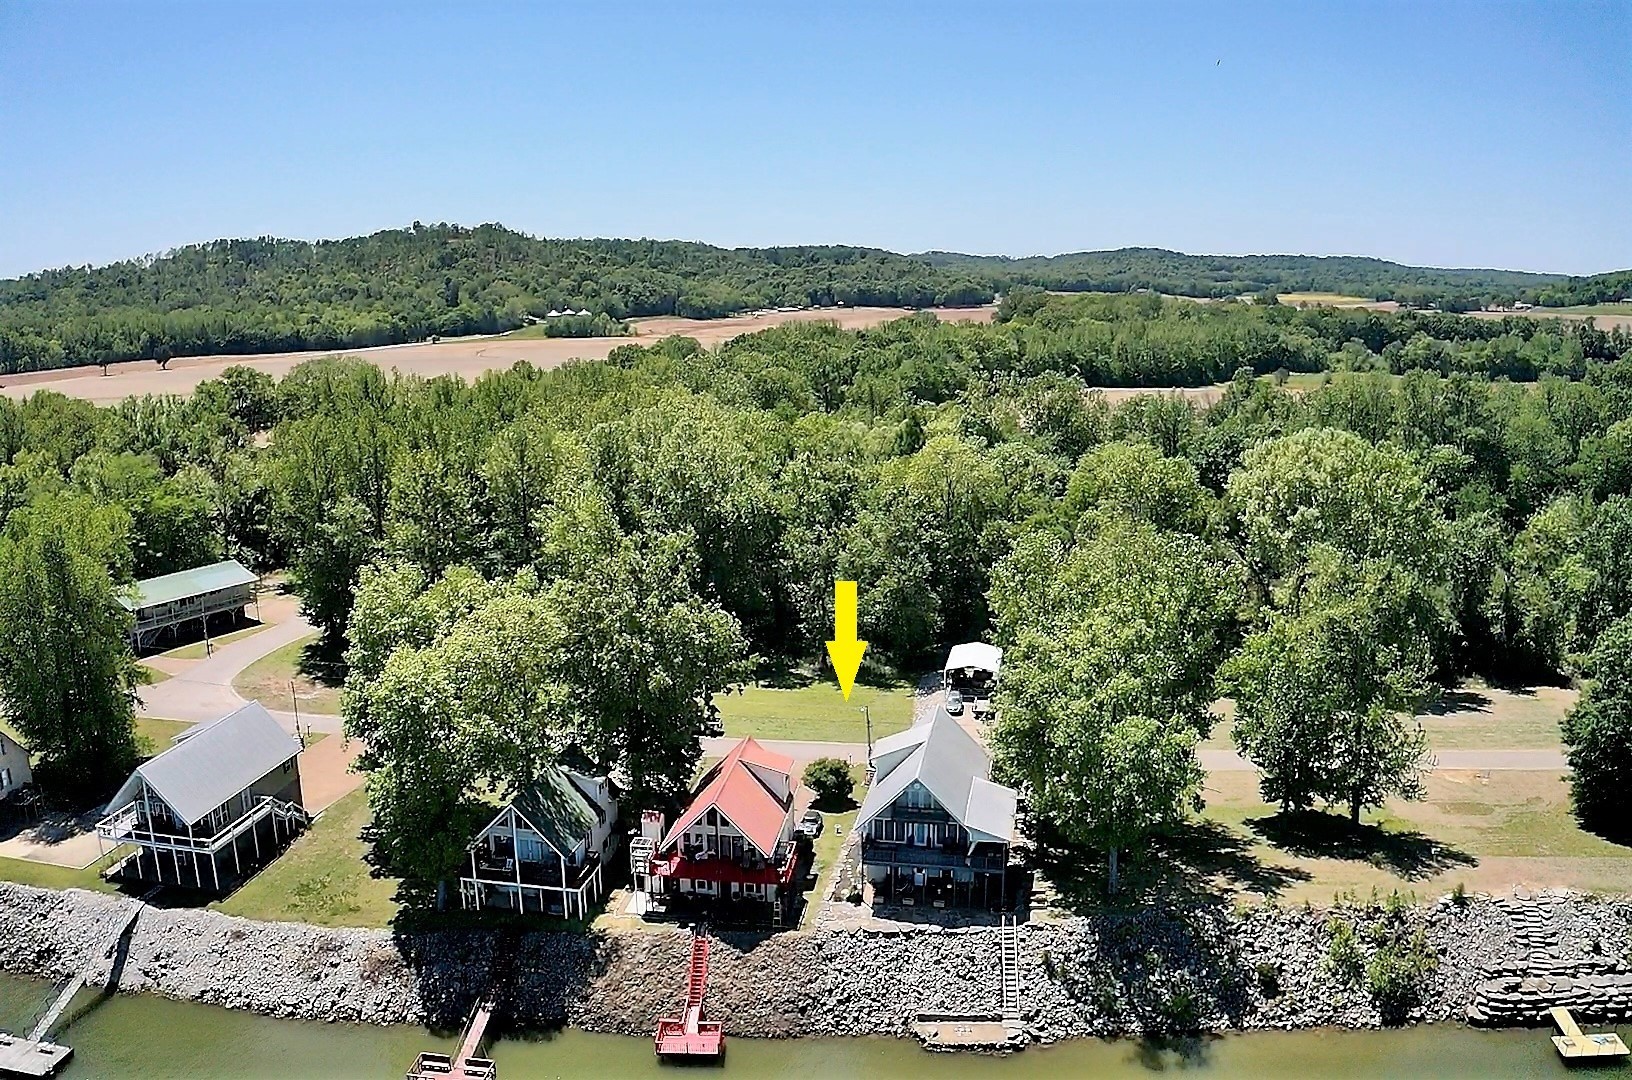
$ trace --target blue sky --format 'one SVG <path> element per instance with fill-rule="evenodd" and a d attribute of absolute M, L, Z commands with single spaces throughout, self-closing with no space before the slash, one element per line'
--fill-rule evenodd
<path fill-rule="evenodd" d="M 0 275 L 125 257 L 225 235 L 343 236 L 420 221 L 499 222 L 542 235 L 678 237 L 731 245 L 818 242 L 1024 254 L 1144 245 L 1198 252 L 1364 253 L 1411 263 L 1589 273 L 1632 266 L 1632 3 L 1205 4 L 608 4 L 129 2 L 0 1 Z"/>

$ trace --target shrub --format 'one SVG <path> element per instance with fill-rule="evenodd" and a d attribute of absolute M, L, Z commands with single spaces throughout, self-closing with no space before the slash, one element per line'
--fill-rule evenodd
<path fill-rule="evenodd" d="M 849 767 L 845 761 L 831 757 L 821 757 L 809 763 L 803 773 L 803 782 L 814 791 L 817 803 L 828 805 L 845 805 L 851 800 L 854 786 Z"/>
<path fill-rule="evenodd" d="M 1345 920 L 1335 917 L 1328 922 L 1327 929 L 1331 939 L 1328 949 L 1327 964 L 1328 970 L 1341 982 L 1350 986 L 1358 985 L 1364 972 L 1365 964 L 1353 926 Z"/>
<path fill-rule="evenodd" d="M 1366 965 L 1366 980 L 1369 993 L 1385 1023 L 1396 1024 L 1404 1022 L 1412 1009 L 1420 1003 L 1423 989 L 1428 978 L 1437 966 L 1437 959 L 1419 928 L 1407 941 L 1396 940 L 1379 947 Z"/>
<path fill-rule="evenodd" d="M 1256 967 L 1256 979 L 1260 995 L 1267 1000 L 1276 998 L 1280 995 L 1279 970 L 1278 965 L 1268 962 L 1261 962 Z"/>

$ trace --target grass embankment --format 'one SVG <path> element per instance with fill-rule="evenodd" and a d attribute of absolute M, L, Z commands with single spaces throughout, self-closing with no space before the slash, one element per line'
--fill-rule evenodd
<path fill-rule="evenodd" d="M 395 898 L 398 881 L 372 876 L 361 831 L 371 820 L 365 792 L 360 789 L 341 798 L 316 820 L 310 830 L 251 880 L 215 907 L 224 913 L 262 920 L 305 922 L 323 926 L 380 927 L 388 926 L 399 910 Z"/>
<path fill-rule="evenodd" d="M 0 880 L 42 888 L 58 890 L 72 888 L 108 893 L 119 891 L 101 878 L 100 871 L 113 859 L 111 855 L 82 870 L 10 857 L 0 857 Z"/>
<path fill-rule="evenodd" d="M 295 706 L 291 699 L 291 682 L 301 713 L 338 715 L 340 711 L 340 686 L 334 665 L 319 655 L 316 648 L 317 637 L 313 635 L 289 644 L 251 664 L 233 680 L 233 688 L 247 699 L 258 701 L 272 709 L 292 712 Z"/>
<path fill-rule="evenodd" d="M 844 699 L 835 681 L 817 680 L 806 685 L 783 689 L 764 685 L 752 686 L 716 698 L 727 737 L 751 736 L 757 739 L 857 743 L 866 742 L 867 726 L 861 709 L 865 706 L 871 713 L 873 739 L 905 729 L 912 723 L 914 694 L 912 685 L 904 682 L 882 687 L 857 684 L 848 702 Z"/>

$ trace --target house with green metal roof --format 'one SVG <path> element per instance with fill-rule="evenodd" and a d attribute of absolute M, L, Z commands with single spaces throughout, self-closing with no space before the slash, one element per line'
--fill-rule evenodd
<path fill-rule="evenodd" d="M 604 890 L 604 865 L 616 840 L 617 807 L 609 781 L 553 765 L 524 787 L 470 843 L 468 871 L 461 876 L 461 903 L 466 909 L 496 909 L 582 919 Z"/>
<path fill-rule="evenodd" d="M 133 616 L 131 635 L 132 646 L 138 651 L 159 641 L 167 632 L 173 634 L 183 627 L 195 623 L 207 634 L 210 618 L 230 613 L 239 617 L 246 606 L 254 600 L 259 577 L 233 559 L 212 564 L 136 582 L 131 594 L 121 599 L 121 603 Z"/>

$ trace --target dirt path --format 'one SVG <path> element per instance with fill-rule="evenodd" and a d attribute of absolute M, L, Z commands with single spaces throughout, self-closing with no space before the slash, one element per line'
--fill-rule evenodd
<path fill-rule="evenodd" d="M 613 349 L 626 344 L 648 344 L 677 333 L 710 347 L 743 334 L 793 322 L 833 321 L 848 329 L 863 329 L 912 314 L 907 308 L 859 307 L 768 313 L 713 320 L 662 317 L 634 320 L 634 337 L 552 338 L 469 337 L 430 343 L 420 342 L 370 348 L 176 359 L 162 372 L 152 361 L 133 361 L 111 365 L 105 377 L 96 366 L 0 376 L 0 395 L 19 399 L 45 388 L 100 404 L 113 404 L 127 397 L 151 394 L 188 394 L 200 383 L 235 365 L 247 366 L 281 378 L 300 363 L 323 356 L 352 355 L 363 357 L 384 368 L 424 377 L 454 373 L 468 379 L 524 361 L 548 370 L 574 359 L 604 359 Z M 937 317 L 947 321 L 989 322 L 997 309 L 991 305 L 964 309 L 932 309 Z"/>

